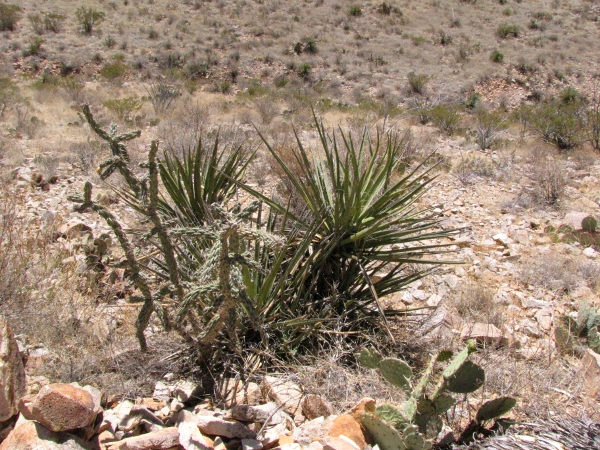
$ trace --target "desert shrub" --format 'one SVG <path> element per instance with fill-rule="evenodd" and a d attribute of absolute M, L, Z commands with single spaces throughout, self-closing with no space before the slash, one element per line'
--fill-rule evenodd
<path fill-rule="evenodd" d="M 174 100 L 181 95 L 181 91 L 176 87 L 170 84 L 159 82 L 160 83 L 155 83 L 146 88 L 148 93 L 148 97 L 154 109 L 156 115 L 160 116 L 165 114 L 173 105 Z"/>
<path fill-rule="evenodd" d="M 546 141 L 553 144 L 560 150 L 570 150 L 580 145 L 585 139 L 585 129 L 584 125 L 585 109 L 584 105 L 580 101 L 575 101 L 566 103 L 560 99 L 543 102 L 533 109 L 529 118 L 531 126 Z"/>
<path fill-rule="evenodd" d="M 542 160 L 535 164 L 533 177 L 534 185 L 533 195 L 536 202 L 542 204 L 552 206 L 556 205 L 563 196 L 566 185 L 566 180 L 563 169 L 559 163 L 552 161 Z"/>
<path fill-rule="evenodd" d="M 18 86 L 8 77 L 0 78 L 0 117 L 3 117 L 6 112 L 16 107 L 16 106 L 24 101 L 22 96 L 20 95 Z"/>
<path fill-rule="evenodd" d="M 26 50 L 23 51 L 23 56 L 32 56 L 37 55 L 40 53 L 42 45 L 45 41 L 44 39 L 38 36 L 30 37 L 30 41 Z"/>
<path fill-rule="evenodd" d="M 452 44 L 453 40 L 453 37 L 445 32 L 444 31 L 440 31 L 439 36 L 439 41 L 438 39 L 439 44 L 444 46 Z"/>
<path fill-rule="evenodd" d="M 458 161 L 452 168 L 452 172 L 463 185 L 468 185 L 474 182 L 478 177 L 489 178 L 494 178 L 495 168 L 493 164 L 484 157 L 474 156 L 466 156 L 462 155 Z"/>
<path fill-rule="evenodd" d="M 81 32 L 85 34 L 91 34 L 95 25 L 101 21 L 104 17 L 104 13 L 94 9 L 90 7 L 81 6 L 75 10 L 75 15 L 78 22 L 81 27 Z"/>
<path fill-rule="evenodd" d="M 208 75 L 210 67 L 208 63 L 199 61 L 190 61 L 185 65 L 184 70 L 185 75 L 191 79 L 195 80 L 201 78 L 206 78 Z"/>
<path fill-rule="evenodd" d="M 514 24 L 506 22 L 498 26 L 497 35 L 501 38 L 505 39 L 511 37 L 515 37 L 513 38 L 519 37 L 520 33 L 520 27 Z"/>
<path fill-rule="evenodd" d="M 298 67 L 297 72 L 298 76 L 306 81 L 310 76 L 312 68 L 310 64 L 306 63 L 303 63 Z"/>
<path fill-rule="evenodd" d="M 504 60 L 504 55 L 498 50 L 493 50 L 490 56 L 490 60 L 493 62 L 498 63 L 502 63 Z"/>
<path fill-rule="evenodd" d="M 409 72 L 407 76 L 409 89 L 413 93 L 419 94 L 423 94 L 427 85 L 431 78 L 432 77 L 424 74 L 418 74 L 414 72 Z"/>
<path fill-rule="evenodd" d="M 439 240 L 456 233 L 452 230 L 438 230 L 436 217 L 412 207 L 425 191 L 431 181 L 426 172 L 397 173 L 402 149 L 394 133 L 372 139 L 366 134 L 355 142 L 350 136 L 328 136 L 320 122 L 314 124 L 323 144 L 318 153 L 307 152 L 297 137 L 296 156 L 301 172 L 292 172 L 265 141 L 268 150 L 277 161 L 293 189 L 292 196 L 304 205 L 300 216 L 289 208 L 289 198 L 267 197 L 240 182 L 250 159 L 242 146 L 223 151 L 217 138 L 209 149 L 200 142 L 181 157 L 166 155 L 164 161 L 157 161 L 158 142 L 151 143 L 146 174 L 138 178 L 129 167 L 125 142 L 139 136 L 139 132 L 117 135 L 101 130 L 86 106 L 82 109 L 93 130 L 108 143 L 114 156 L 102 165 L 101 178 L 120 172 L 128 187 L 125 196 L 130 206 L 151 222 L 153 232 L 145 236 L 139 252 L 133 253 L 132 243 L 110 211 L 92 201 L 92 186 L 87 182 L 78 210 L 92 209 L 105 218 L 122 246 L 135 283 L 141 293 L 143 303 L 136 327 L 141 347 L 146 349 L 144 331 L 154 311 L 165 327 L 171 326 L 205 357 L 224 358 L 227 353 L 240 356 L 251 349 L 258 360 L 274 355 L 289 357 L 331 341 L 331 337 L 346 336 L 349 343 L 375 327 L 386 325 L 383 315 L 376 307 L 377 297 L 393 293 L 430 272 L 436 255 L 444 250 Z M 238 187 L 269 206 L 269 214 L 256 201 L 239 205 L 221 206 L 234 201 Z M 165 289 L 151 289 L 146 273 L 166 282 Z M 158 196 L 158 175 L 164 187 L 164 200 Z M 385 270 L 385 275 L 375 282 L 373 276 Z M 172 300 L 167 303 L 159 301 L 168 294 Z"/>
<path fill-rule="evenodd" d="M 348 13 L 349 15 L 357 17 L 362 15 L 362 8 L 358 5 L 354 5 L 349 8 Z"/>
<path fill-rule="evenodd" d="M 43 20 L 40 14 L 35 13 L 33 14 L 28 14 L 27 18 L 28 18 L 35 33 L 39 35 L 44 33 L 45 29 L 43 25 Z"/>
<path fill-rule="evenodd" d="M 489 111 L 484 108 L 479 108 L 476 112 L 475 116 L 476 126 L 476 141 L 482 151 L 488 149 L 493 145 L 497 138 L 499 132 L 507 127 L 507 115 L 494 111 Z"/>
<path fill-rule="evenodd" d="M 134 94 L 134 96 L 127 97 L 119 99 L 110 99 L 103 102 L 103 105 L 112 113 L 116 116 L 118 120 L 131 122 L 133 119 L 132 115 L 136 112 L 140 110 L 142 106 L 142 102 L 138 96 Z"/>
<path fill-rule="evenodd" d="M 464 320 L 471 322 L 477 322 L 491 324 L 501 328 L 504 323 L 505 318 L 502 310 L 502 306 L 495 301 L 495 291 L 491 288 L 481 283 L 480 281 L 468 280 L 459 287 L 452 297 L 450 303 L 457 311 L 460 317 Z"/>
<path fill-rule="evenodd" d="M 450 136 L 457 132 L 460 125 L 461 117 L 458 106 L 444 103 L 433 106 L 428 113 L 433 124 L 446 134 Z"/>
<path fill-rule="evenodd" d="M 121 62 L 116 62 L 114 63 L 109 63 L 104 65 L 100 70 L 100 75 L 105 78 L 109 80 L 115 80 L 125 76 L 128 73 L 129 69 L 128 65 Z"/>
<path fill-rule="evenodd" d="M 45 13 L 43 18 L 44 28 L 47 31 L 55 33 L 59 33 L 61 31 L 62 25 L 65 19 L 64 15 L 58 13 L 54 13 L 50 12 L 51 13 Z"/>
<path fill-rule="evenodd" d="M 21 9 L 18 5 L 4 3 L 0 3 L 0 31 L 14 31 L 15 25 L 19 21 L 21 14 L 20 15 Z"/>
<path fill-rule="evenodd" d="M 559 93 L 559 97 L 562 102 L 566 104 L 576 103 L 582 100 L 580 92 L 575 88 L 571 86 L 568 86 Z"/>
<path fill-rule="evenodd" d="M 594 150 L 600 151 L 600 96 L 595 92 L 590 102 L 583 115 L 583 119 L 585 127 L 586 136 L 588 141 Z"/>

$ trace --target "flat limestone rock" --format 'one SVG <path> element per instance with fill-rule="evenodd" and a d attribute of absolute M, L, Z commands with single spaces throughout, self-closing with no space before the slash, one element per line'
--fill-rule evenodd
<path fill-rule="evenodd" d="M 22 424 L 13 430 L 3 442 L 0 446 L 0 450 L 92 450 L 96 448 L 92 443 L 83 440 L 64 432 L 55 433 L 38 423 L 29 421 Z"/>
<path fill-rule="evenodd" d="M 179 438 L 180 440 L 179 432 L 177 427 L 171 427 L 158 431 L 124 439 L 111 444 L 107 446 L 107 450 L 171 450 L 180 449 Z"/>

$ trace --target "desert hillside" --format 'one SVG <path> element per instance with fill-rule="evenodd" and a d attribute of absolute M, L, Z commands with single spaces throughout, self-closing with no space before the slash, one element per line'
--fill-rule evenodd
<path fill-rule="evenodd" d="M 596 448 L 600 417 L 600 105 L 599 3 L 595 1 L 450 0 L 371 2 L 337 1 L 151 0 L 1 1 L 0 12 L 0 354 L 0 450 L 47 444 L 52 448 L 254 450 L 386 450 L 489 446 L 480 448 Z"/>

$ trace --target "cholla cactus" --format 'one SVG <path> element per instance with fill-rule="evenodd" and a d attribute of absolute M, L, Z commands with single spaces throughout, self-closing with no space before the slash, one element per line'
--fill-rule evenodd
<path fill-rule="evenodd" d="M 159 212 L 159 193 L 158 170 L 156 159 L 159 146 L 157 141 L 152 141 L 149 149 L 147 162 L 141 166 L 148 170 L 143 177 L 138 177 L 131 169 L 129 156 L 124 143 L 141 135 L 139 131 L 117 134 L 114 126 L 107 132 L 94 121 L 87 104 L 82 110 L 89 124 L 97 135 L 108 143 L 113 156 L 101 164 L 99 171 L 101 178 L 106 179 L 117 170 L 123 177 L 130 190 L 120 192 L 128 204 L 145 217 L 152 225 L 147 238 L 158 237 L 156 244 L 159 256 L 154 259 L 163 271 L 161 281 L 152 283 L 146 275 L 147 266 L 141 263 L 126 233 L 114 214 L 92 200 L 92 186 L 90 182 L 85 182 L 83 197 L 70 199 L 80 204 L 76 209 L 80 211 L 91 209 L 104 218 L 113 231 L 125 255 L 125 263 L 130 269 L 131 279 L 141 294 L 144 302 L 136 322 L 137 335 L 142 351 L 148 350 L 144 332 L 154 311 L 167 331 L 173 327 L 189 342 L 199 347 L 202 352 L 208 352 L 217 338 L 223 331 L 227 333 L 230 346 L 236 353 L 240 352 L 238 337 L 239 309 L 244 310 L 254 328 L 262 335 L 262 328 L 259 315 L 244 289 L 241 266 L 254 264 L 251 257 L 243 252 L 245 241 L 259 241 L 272 246 L 278 246 L 283 242 L 278 236 L 247 226 L 246 221 L 259 206 L 257 201 L 244 208 L 237 207 L 230 211 L 217 204 L 209 205 L 210 216 L 202 227 L 186 227 L 174 228 L 171 222 L 166 223 Z M 177 255 L 186 253 L 186 241 L 193 238 L 202 241 L 202 263 L 192 277 L 183 276 Z M 167 295 L 174 300 L 174 307 L 167 308 L 163 305 Z"/>

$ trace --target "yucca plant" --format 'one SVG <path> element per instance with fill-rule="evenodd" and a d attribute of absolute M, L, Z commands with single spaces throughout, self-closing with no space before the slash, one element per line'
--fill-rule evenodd
<path fill-rule="evenodd" d="M 334 327 L 346 332 L 358 331 L 386 321 L 378 298 L 394 293 L 429 273 L 441 262 L 437 255 L 444 253 L 449 244 L 443 241 L 458 230 L 440 230 L 438 220 L 429 208 L 419 208 L 416 204 L 435 177 L 421 165 L 406 174 L 402 172 L 403 141 L 399 134 L 389 133 L 372 137 L 365 131 L 358 141 L 344 133 L 328 135 L 322 123 L 315 119 L 320 145 L 318 150 L 308 151 L 297 136 L 296 171 L 291 170 L 264 138 L 265 145 L 285 174 L 287 186 L 291 186 L 295 204 L 302 205 L 301 211 L 289 209 L 290 199 L 269 198 L 246 185 L 241 187 L 270 206 L 271 214 L 265 225 L 270 230 L 289 237 L 283 252 L 270 260 L 256 250 L 256 256 L 271 268 L 247 277 L 248 291 L 253 294 L 260 309 L 278 317 L 280 323 L 298 326 L 291 340 L 299 345 L 305 339 L 322 336 L 314 331 Z"/>

